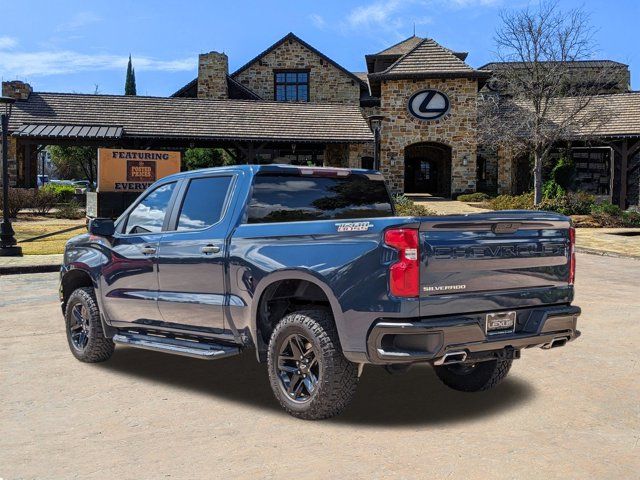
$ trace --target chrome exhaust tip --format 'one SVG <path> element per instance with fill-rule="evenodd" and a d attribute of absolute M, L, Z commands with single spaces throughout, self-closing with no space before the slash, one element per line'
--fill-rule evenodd
<path fill-rule="evenodd" d="M 434 361 L 433 364 L 435 366 L 448 365 L 450 364 L 461 363 L 465 361 L 467 357 L 467 351 L 455 351 L 453 352 L 448 352 L 442 357 Z"/>
<path fill-rule="evenodd" d="M 544 349 L 548 349 L 565 346 L 568 341 L 569 341 L 569 337 L 563 336 L 564 337 L 559 337 L 553 338 L 550 342 L 543 344 L 540 348 Z"/>

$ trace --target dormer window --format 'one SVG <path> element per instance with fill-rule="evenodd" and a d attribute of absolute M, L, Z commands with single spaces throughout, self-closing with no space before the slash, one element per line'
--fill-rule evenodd
<path fill-rule="evenodd" d="M 309 70 L 290 70 L 288 71 L 278 71 L 274 72 L 275 93 L 274 91 L 275 100 L 280 101 L 290 101 L 309 102 Z"/>

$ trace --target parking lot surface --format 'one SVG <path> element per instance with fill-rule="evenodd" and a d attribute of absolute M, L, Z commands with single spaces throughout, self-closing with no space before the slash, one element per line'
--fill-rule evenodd
<path fill-rule="evenodd" d="M 257 364 L 253 353 L 211 362 L 119 347 L 110 361 L 102 364 L 81 364 L 69 353 L 56 293 L 57 273 L 0 276 L 0 478 L 115 478 L 119 479 L 168 478 L 439 478 L 485 479 L 490 478 L 639 478 L 640 465 L 640 260 L 578 255 L 577 304 L 584 309 L 578 324 L 583 337 L 565 347 L 549 351 L 525 350 L 505 382 L 492 391 L 472 394 L 451 391 L 439 382 L 429 367 L 416 367 L 405 374 L 391 376 L 379 367 L 366 366 L 355 401 L 342 416 L 328 421 L 309 422 L 293 419 L 281 411 L 270 390 L 265 365 Z"/>

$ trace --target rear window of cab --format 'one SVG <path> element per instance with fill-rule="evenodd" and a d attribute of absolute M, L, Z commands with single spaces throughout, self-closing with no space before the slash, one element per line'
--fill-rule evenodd
<path fill-rule="evenodd" d="M 254 177 L 253 192 L 248 208 L 248 223 L 264 223 L 383 217 L 394 216 L 390 197 L 382 177 L 363 174 L 350 174 L 342 176 L 315 176 L 277 173 L 259 173 Z"/>

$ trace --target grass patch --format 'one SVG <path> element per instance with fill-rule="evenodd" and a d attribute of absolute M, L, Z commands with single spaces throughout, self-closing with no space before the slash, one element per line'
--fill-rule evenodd
<path fill-rule="evenodd" d="M 24 255 L 35 255 L 62 254 L 67 240 L 79 234 L 85 233 L 85 230 L 81 229 L 63 233 L 32 242 L 22 243 L 22 241 L 30 238 L 55 232 L 76 226 L 82 226 L 86 223 L 84 219 L 75 220 L 63 219 L 54 219 L 43 216 L 24 216 L 20 215 L 16 221 L 12 223 L 16 238 L 22 249 Z"/>

